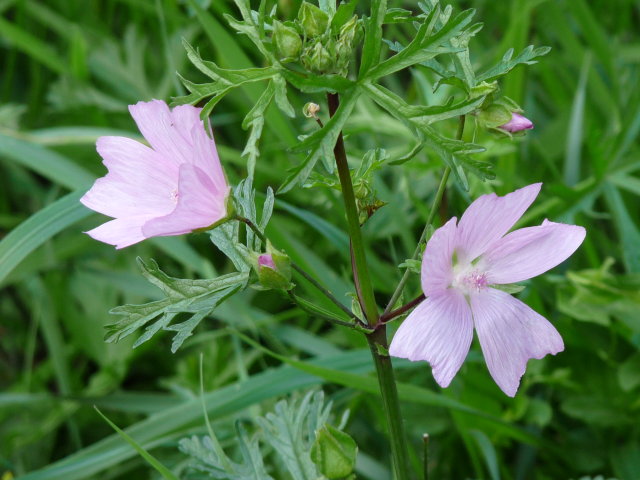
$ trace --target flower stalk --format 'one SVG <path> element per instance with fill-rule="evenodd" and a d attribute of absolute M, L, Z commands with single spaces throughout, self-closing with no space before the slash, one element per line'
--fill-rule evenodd
<path fill-rule="evenodd" d="M 395 480 L 409 480 L 409 472 L 404 429 L 400 410 L 400 406 L 391 359 L 387 353 L 388 343 L 386 333 L 386 325 L 381 324 L 366 261 L 365 251 L 351 176 L 348 165 L 342 133 L 339 133 L 334 152 L 345 208 L 351 245 L 352 267 L 358 297 L 368 325 L 375 329 L 367 337 L 374 363 L 382 397 L 384 410 L 387 419 L 393 464 Z M 334 115 L 339 105 L 339 98 L 337 94 L 327 94 L 330 116 Z"/>

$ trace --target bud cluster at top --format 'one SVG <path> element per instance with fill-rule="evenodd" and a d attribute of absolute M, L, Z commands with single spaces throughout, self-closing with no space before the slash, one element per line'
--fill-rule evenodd
<path fill-rule="evenodd" d="M 361 30 L 360 22 L 355 14 L 351 17 L 337 14 L 333 15 L 310 3 L 302 2 L 295 21 L 280 22 L 276 20 L 273 24 L 272 45 L 277 58 L 282 62 L 294 62 L 299 61 L 306 70 L 318 74 L 328 74 L 332 73 L 346 76 L 354 45 Z"/>

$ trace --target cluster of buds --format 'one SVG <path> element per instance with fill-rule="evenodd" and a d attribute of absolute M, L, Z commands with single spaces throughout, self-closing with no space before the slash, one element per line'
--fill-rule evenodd
<path fill-rule="evenodd" d="M 356 15 L 347 20 L 342 22 L 330 17 L 329 13 L 314 5 L 305 1 L 301 5 L 296 20 L 285 23 L 274 21 L 273 28 L 272 42 L 274 50 L 279 60 L 284 63 L 289 62 L 300 61 L 305 69 L 316 74 L 335 73 L 346 76 L 352 55 L 354 44 L 360 31 L 360 23 Z"/>

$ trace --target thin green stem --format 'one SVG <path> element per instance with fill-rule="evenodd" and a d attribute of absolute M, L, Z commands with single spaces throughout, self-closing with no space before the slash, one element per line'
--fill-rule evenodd
<path fill-rule="evenodd" d="M 375 366 L 388 425 L 394 473 L 395 480 L 409 480 L 408 461 L 405 440 L 405 436 L 396 384 L 391 359 L 387 352 L 388 346 L 386 334 L 386 326 L 380 323 L 377 306 L 365 256 L 365 249 L 359 222 L 357 207 L 342 134 L 340 132 L 334 149 L 334 153 L 341 186 L 347 219 L 353 273 L 357 294 L 368 324 L 374 331 L 366 335 Z M 328 94 L 329 113 L 333 117 L 339 105 L 339 98 L 337 94 Z"/>
<path fill-rule="evenodd" d="M 353 312 L 343 304 L 328 290 L 313 277 L 298 265 L 294 262 L 291 262 L 291 267 L 309 282 L 349 317 L 353 319 L 354 315 Z M 267 238 L 251 220 L 245 217 L 239 216 L 235 216 L 235 219 L 247 225 L 266 246 Z"/>
<path fill-rule="evenodd" d="M 437 190 L 424 228 L 421 234 L 419 241 L 411 258 L 413 260 L 417 259 L 424 243 L 426 239 L 427 234 L 442 200 L 451 171 L 451 169 L 448 165 L 444 170 Z M 386 307 L 382 315 L 384 316 L 388 315 L 400 297 L 409 278 L 411 273 L 409 269 L 406 269 L 400 281 Z M 456 137 L 458 140 L 462 139 L 466 118 L 463 114 L 459 119 L 458 129 Z"/>
<path fill-rule="evenodd" d="M 347 160 L 343 137 L 340 132 L 334 150 L 339 179 L 341 185 L 348 226 L 348 232 L 351 242 L 352 259 L 354 279 L 357 286 L 357 291 L 360 303 L 366 319 L 369 326 L 375 327 L 378 322 L 378 311 L 366 260 L 364 244 L 361 231 L 353 186 Z M 339 105 L 339 94 L 327 94 L 330 117 L 334 115 Z"/>
<path fill-rule="evenodd" d="M 376 330 L 367 336 L 368 341 L 375 366 L 389 430 L 389 438 L 393 463 L 394 480 L 409 480 L 408 457 L 406 447 L 405 435 L 396 383 L 391 359 L 387 352 L 388 348 L 386 325 L 380 324 Z"/>
<path fill-rule="evenodd" d="M 425 300 L 425 295 L 421 294 L 415 299 L 399 308 L 388 313 L 380 316 L 380 323 L 387 323 L 397 317 L 401 315 L 415 307 Z"/>

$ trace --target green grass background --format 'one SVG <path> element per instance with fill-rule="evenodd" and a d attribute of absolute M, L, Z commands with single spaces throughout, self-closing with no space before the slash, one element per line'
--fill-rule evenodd
<path fill-rule="evenodd" d="M 126 109 L 129 103 L 184 94 L 174 72 L 202 81 L 188 62 L 180 42 L 183 37 L 224 67 L 247 67 L 259 61 L 249 43 L 225 27 L 223 13 L 237 14 L 231 1 L 122 0 L 87 2 L 80 0 L 0 0 L 0 470 L 26 480 L 156 478 L 151 468 L 95 413 L 94 404 L 171 469 L 181 472 L 186 463 L 175 442 L 188 434 L 205 432 L 199 397 L 198 358 L 203 354 L 207 410 L 223 443 L 232 447 L 233 421 L 266 412 L 279 397 L 322 384 L 339 411 L 351 410 L 348 430 L 359 444 L 358 478 L 390 479 L 383 413 L 365 342 L 354 332 L 335 329 L 307 316 L 276 294 L 248 290 L 222 306 L 175 355 L 170 353 L 170 335 L 163 334 L 133 351 L 132 339 L 106 345 L 103 327 L 113 306 L 158 298 L 159 294 L 136 271 L 135 257 L 156 258 L 167 273 L 185 278 L 212 276 L 232 269 L 204 235 L 154 239 L 118 252 L 81 234 L 105 220 L 80 206 L 78 198 L 104 170 L 93 146 L 98 135 L 139 135 Z M 474 181 L 468 193 L 452 184 L 438 221 L 460 214 L 472 198 L 489 191 L 504 193 L 533 182 L 544 181 L 542 194 L 520 223 L 528 226 L 548 219 L 584 225 L 588 233 L 584 245 L 567 263 L 529 282 L 519 297 L 555 324 L 566 342 L 565 353 L 531 363 L 515 400 L 505 397 L 490 379 L 477 344 L 450 389 L 436 387 L 427 364 L 397 363 L 413 469 L 420 471 L 422 433 L 431 434 L 431 470 L 433 479 L 576 479 L 586 476 L 632 480 L 640 479 L 640 147 L 640 5 L 633 1 L 542 0 L 480 1 L 455 3 L 456 7 L 474 7 L 485 27 L 472 41 L 473 62 L 480 67 L 499 59 L 510 46 L 520 50 L 532 43 L 554 48 L 539 64 L 514 71 L 501 84 L 504 93 L 522 104 L 536 129 L 514 142 L 468 128 L 467 135 L 488 148 L 483 158 L 495 164 L 497 179 L 489 185 Z M 410 164 L 381 171 L 375 185 L 379 197 L 388 203 L 365 226 L 375 287 L 382 305 L 401 276 L 396 266 L 412 253 L 437 184 L 441 162 L 429 152 L 421 152 Z M 272 240 L 344 299 L 350 288 L 345 220 L 340 199 L 332 191 L 298 189 L 278 199 L 268 233 Z M 291 121 L 273 107 L 269 108 L 255 176 L 258 192 L 280 185 L 287 169 L 303 158 L 286 150 L 315 126 L 299 114 Z M 246 174 L 241 154 L 247 134 L 239 125 L 263 88 L 258 83 L 228 95 L 217 107 L 212 118 L 221 159 L 233 184 Z M 348 153 L 355 162 L 369 148 L 382 147 L 397 155 L 413 142 L 409 130 L 371 105 L 361 101 L 346 128 Z M 436 102 L 429 72 L 419 70 L 387 80 L 387 85 L 415 103 Z M 306 371 L 283 365 L 230 334 L 228 326 L 260 339 L 270 350 L 304 361 Z M 289 94 L 298 113 L 306 101 L 322 102 L 321 96 Z M 296 15 L 298 1 L 278 1 L 282 16 Z M 385 29 L 385 37 L 406 40 L 408 32 L 396 27 Z M 420 290 L 415 277 L 408 286 L 411 296 Z M 307 295 L 322 305 L 325 301 L 308 288 Z M 391 6 L 415 7 L 414 2 L 390 2 Z M 440 127 L 455 132 L 455 122 Z"/>

